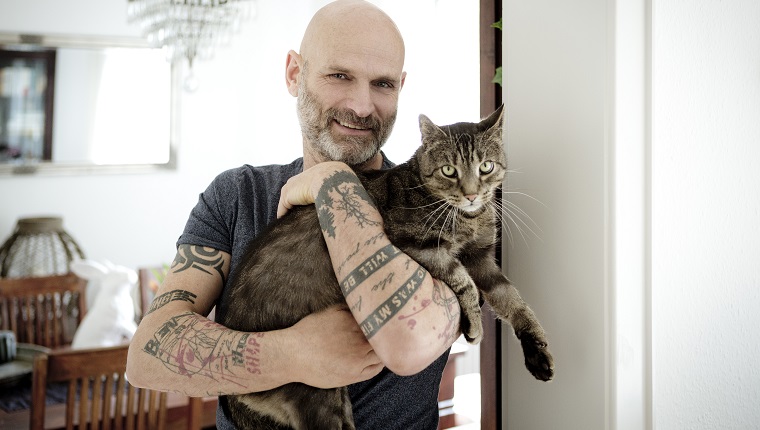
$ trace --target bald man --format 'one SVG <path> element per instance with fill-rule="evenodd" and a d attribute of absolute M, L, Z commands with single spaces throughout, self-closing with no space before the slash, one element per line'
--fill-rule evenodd
<path fill-rule="evenodd" d="M 450 346 L 459 334 L 459 309 L 451 290 L 426 273 L 415 297 L 369 333 L 364 333 L 358 325 L 402 287 L 403 282 L 422 269 L 401 255 L 375 272 L 369 281 L 359 283 L 347 299 L 347 306 L 310 315 L 291 327 L 270 332 L 248 333 L 229 329 L 204 318 L 217 303 L 216 317 L 223 316 L 227 308 L 227 281 L 233 277 L 249 243 L 274 219 L 295 205 L 311 204 L 328 178 L 341 171 L 353 175 L 353 169 L 383 169 L 393 166 L 380 151 L 392 129 L 397 111 L 398 97 L 405 80 L 403 38 L 392 20 L 376 6 L 361 0 L 338 0 L 320 9 L 307 26 L 299 52 L 288 52 L 285 75 L 288 92 L 296 98 L 304 155 L 287 165 L 256 167 L 244 166 L 221 173 L 201 195 L 178 241 L 176 259 L 130 344 L 127 372 L 130 382 L 140 387 L 179 392 L 191 396 L 221 396 L 216 425 L 221 429 L 233 428 L 228 419 L 225 395 L 264 391 L 295 381 L 324 389 L 348 385 L 357 428 L 436 429 L 438 418 L 437 391 Z M 360 227 L 348 220 L 335 220 L 335 237 L 325 238 L 339 280 L 389 244 L 381 225 Z M 392 279 L 382 291 L 371 291 L 377 279 Z M 366 204 L 361 210 L 380 218 L 375 209 Z M 413 325 L 398 316 L 416 314 Z M 429 303 L 421 312 L 413 303 Z"/>

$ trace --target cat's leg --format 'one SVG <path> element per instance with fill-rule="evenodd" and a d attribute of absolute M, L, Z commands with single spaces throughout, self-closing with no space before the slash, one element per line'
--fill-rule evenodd
<path fill-rule="evenodd" d="M 548 341 L 544 330 L 532 310 L 520 296 L 516 288 L 504 278 L 504 281 L 488 291 L 484 291 L 484 297 L 499 318 L 507 322 L 513 327 L 515 334 L 521 343 L 527 368 L 535 378 L 545 381 L 552 380 L 554 373 L 553 358 L 548 349 Z"/>
<path fill-rule="evenodd" d="M 545 381 L 553 379 L 554 370 L 553 358 L 548 349 L 548 342 L 545 332 L 533 311 L 522 298 L 517 290 L 504 275 L 493 259 L 493 250 L 487 247 L 462 256 L 461 260 L 483 295 L 483 297 L 500 319 L 510 324 L 521 343 L 525 359 L 525 364 L 528 369 L 537 379 Z"/>
<path fill-rule="evenodd" d="M 455 294 L 459 303 L 461 312 L 460 321 L 460 330 L 469 343 L 477 344 L 482 340 L 483 334 L 479 293 L 475 284 L 463 265 L 446 251 L 441 251 L 437 249 L 404 249 L 404 252 L 426 269 L 432 277 L 445 283 Z"/>

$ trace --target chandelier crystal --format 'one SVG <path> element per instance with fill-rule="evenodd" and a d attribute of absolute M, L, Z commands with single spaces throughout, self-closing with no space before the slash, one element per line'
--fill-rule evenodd
<path fill-rule="evenodd" d="M 167 60 L 173 63 L 187 59 L 190 70 L 188 78 L 185 83 L 187 88 L 193 78 L 192 71 L 193 62 L 196 58 L 207 59 L 211 57 L 216 46 L 229 40 L 231 34 L 239 29 L 242 21 L 251 15 L 250 0 L 128 0 L 127 15 L 129 23 L 139 23 L 143 30 L 143 34 L 153 46 L 165 48 Z"/>

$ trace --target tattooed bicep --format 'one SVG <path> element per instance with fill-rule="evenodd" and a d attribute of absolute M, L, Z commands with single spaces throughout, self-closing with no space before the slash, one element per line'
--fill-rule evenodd
<path fill-rule="evenodd" d="M 226 277 L 224 269 L 225 262 L 224 255 L 221 251 L 212 248 L 193 245 L 180 245 L 171 267 L 172 273 L 178 273 L 190 270 L 199 270 L 210 275 L 219 275 L 224 284 Z"/>

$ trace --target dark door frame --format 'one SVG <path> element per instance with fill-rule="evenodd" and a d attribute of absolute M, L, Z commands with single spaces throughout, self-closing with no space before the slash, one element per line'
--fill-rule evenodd
<path fill-rule="evenodd" d="M 501 429 L 502 417 L 502 365 L 501 324 L 493 315 L 487 304 L 483 306 L 483 315 L 484 337 L 480 345 L 481 410 L 481 430 L 494 430 Z M 502 86 L 492 83 L 496 67 L 502 64 L 502 37 L 501 30 L 491 27 L 491 24 L 502 18 L 502 0 L 480 0 L 480 117 L 485 117 L 502 104 Z M 501 267 L 501 240 L 499 240 L 496 253 L 497 259 Z"/>

